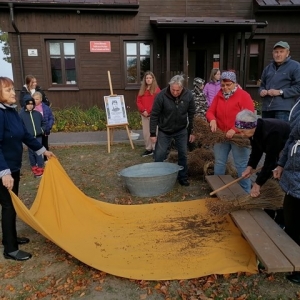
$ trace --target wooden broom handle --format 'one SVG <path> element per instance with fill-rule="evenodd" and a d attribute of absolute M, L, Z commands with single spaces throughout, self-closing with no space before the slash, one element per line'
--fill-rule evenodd
<path fill-rule="evenodd" d="M 242 176 L 232 181 L 217 189 L 210 193 L 210 197 L 211 196 L 224 189 L 234 184 L 235 183 L 239 182 L 241 180 L 245 178 Z M 261 170 L 263 168 L 261 167 L 260 167 L 256 169 L 251 172 L 251 174 L 255 173 Z"/>

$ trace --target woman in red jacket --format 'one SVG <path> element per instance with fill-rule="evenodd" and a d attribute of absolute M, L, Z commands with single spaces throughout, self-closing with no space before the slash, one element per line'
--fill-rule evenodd
<path fill-rule="evenodd" d="M 234 72 L 227 71 L 222 73 L 221 78 L 221 90 L 216 95 L 206 114 L 212 132 L 216 132 L 217 128 L 218 128 L 224 132 L 228 140 L 223 143 L 218 143 L 214 145 L 214 154 L 215 158 L 214 171 L 214 175 L 224 175 L 225 173 L 229 152 L 232 151 L 233 160 L 239 176 L 242 176 L 242 172 L 246 169 L 250 153 L 250 148 L 238 146 L 230 141 L 233 136 L 237 133 L 235 126 L 235 120 L 237 113 L 245 109 L 254 111 L 254 103 L 249 94 L 242 89 L 238 87 L 236 76 Z M 244 190 L 249 194 L 251 187 L 250 179 L 242 179 L 240 184 Z"/>
<path fill-rule="evenodd" d="M 153 155 L 154 146 L 151 141 L 150 136 L 150 126 L 149 128 L 150 120 L 150 116 L 154 100 L 156 95 L 160 92 L 160 88 L 158 86 L 156 79 L 154 75 L 151 71 L 147 71 L 144 75 L 139 93 L 137 97 L 137 103 L 138 109 L 141 114 L 143 131 L 143 135 L 145 146 L 145 152 L 141 155 L 144 157 L 149 155 Z"/>

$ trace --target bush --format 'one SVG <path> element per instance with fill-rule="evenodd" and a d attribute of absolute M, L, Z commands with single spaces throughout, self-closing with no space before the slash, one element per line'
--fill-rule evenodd
<path fill-rule="evenodd" d="M 106 115 L 105 111 L 101 109 L 96 106 L 94 106 L 87 110 L 83 110 L 79 107 L 73 107 L 60 110 L 57 111 L 53 110 L 53 112 L 55 119 L 55 123 L 52 129 L 52 132 L 71 132 L 94 131 L 98 131 L 106 130 Z M 127 113 L 127 117 L 130 128 L 134 130 L 140 129 L 142 128 L 140 115 L 138 111 L 131 111 Z"/>

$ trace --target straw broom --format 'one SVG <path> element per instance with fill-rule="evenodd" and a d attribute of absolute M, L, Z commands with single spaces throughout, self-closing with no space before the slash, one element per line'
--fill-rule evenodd
<path fill-rule="evenodd" d="M 284 193 L 280 187 L 278 181 L 270 179 L 266 184 L 261 187 L 261 193 L 259 197 L 254 198 L 249 195 L 243 196 L 238 196 L 235 200 L 226 201 L 226 199 L 221 200 L 217 200 L 210 198 L 206 199 L 206 205 L 209 214 L 216 216 L 222 216 L 238 210 L 263 209 L 267 209 L 276 210 L 283 207 L 283 203 Z"/>
<path fill-rule="evenodd" d="M 228 141 L 224 132 L 219 129 L 218 128 L 216 132 L 211 132 L 211 130 L 208 122 L 207 122 L 203 119 L 199 117 L 195 117 L 194 122 L 194 129 L 195 141 L 200 143 L 201 144 L 209 146 L 212 146 L 217 143 L 222 143 Z M 238 134 L 235 134 L 230 141 L 241 147 L 250 147 L 250 140 Z"/>

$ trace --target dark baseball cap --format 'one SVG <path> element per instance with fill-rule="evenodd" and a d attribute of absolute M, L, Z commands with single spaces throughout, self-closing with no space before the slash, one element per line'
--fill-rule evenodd
<path fill-rule="evenodd" d="M 290 48 L 289 44 L 288 43 L 283 41 L 280 41 L 276 43 L 273 48 L 274 49 L 277 47 L 281 47 L 289 50 Z"/>

